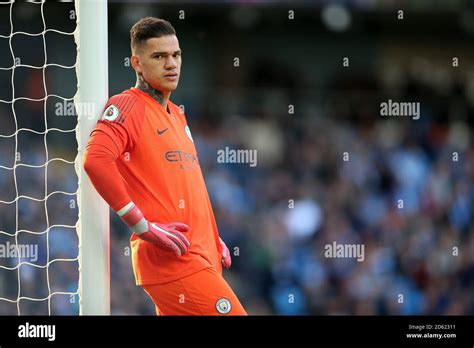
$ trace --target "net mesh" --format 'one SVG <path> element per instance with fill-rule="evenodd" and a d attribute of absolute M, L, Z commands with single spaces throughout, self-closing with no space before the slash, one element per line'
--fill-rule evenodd
<path fill-rule="evenodd" d="M 0 75 L 2 88 L 10 86 L 11 98 L 0 99 L 0 126 L 0 148 L 2 160 L 0 162 L 0 197 L 0 272 L 0 314 L 11 314 L 6 303 L 16 305 L 17 314 L 39 314 L 73 314 L 78 312 L 75 298 L 78 294 L 77 283 L 70 279 L 76 277 L 78 258 L 78 248 L 73 256 L 65 250 L 77 248 L 77 240 L 75 234 L 77 222 L 77 210 L 76 206 L 77 184 L 72 183 L 77 180 L 67 166 L 74 172 L 74 158 L 68 160 L 67 151 L 56 149 L 62 147 L 57 134 L 62 134 L 74 140 L 75 121 L 72 116 L 66 121 L 51 122 L 52 118 L 65 117 L 73 100 L 73 96 L 69 97 L 56 94 L 49 88 L 49 71 L 53 68 L 74 71 L 76 64 L 66 65 L 51 62 L 48 58 L 47 35 L 53 33 L 73 39 L 75 29 L 71 32 L 48 28 L 45 17 L 45 1 L 30 2 L 26 4 L 15 4 L 15 1 L 2 1 L 0 5 L 0 10 L 8 11 L 10 33 L 0 33 L 0 41 L 7 40 L 12 65 L 0 67 L 0 72 L 11 73 L 11 81 L 5 81 Z M 45 56 L 41 65 L 21 64 L 23 57 L 17 56 L 14 43 L 16 39 L 27 37 L 42 39 L 42 52 L 38 52 L 33 46 L 27 49 L 32 56 Z M 30 74 L 42 80 L 42 97 L 20 95 L 18 86 L 20 69 L 28 69 Z M 18 15 L 28 18 L 28 13 L 39 10 L 42 27 L 41 32 L 28 32 L 15 29 L 15 20 Z M 31 108 L 37 108 L 37 103 L 43 103 L 42 119 L 36 118 L 28 123 L 32 127 L 23 127 L 19 121 L 18 110 L 20 102 L 28 102 Z M 21 185 L 27 180 L 32 193 L 24 194 Z M 13 159 L 10 152 L 5 150 L 7 141 L 14 144 Z M 29 214 L 29 207 L 36 207 L 35 211 L 45 213 L 40 219 L 38 214 Z M 48 106 L 53 100 L 57 101 L 54 115 Z M 9 183 L 14 186 L 11 198 L 6 199 L 12 188 L 2 189 Z M 69 190 L 61 189 L 61 179 L 66 179 Z M 61 295 L 65 296 L 53 307 L 53 299 Z M 55 127 L 55 123 L 66 125 L 73 123 L 71 127 Z M 66 223 L 60 223 L 60 216 L 68 216 Z M 31 141 L 38 136 L 43 138 L 37 144 Z M 13 117 L 13 125 L 9 127 L 7 117 Z M 33 305 L 40 302 L 47 303 L 47 307 Z M 56 277 L 51 269 L 58 264 Z M 8 53 L 2 49 L 2 57 Z M 56 78 L 64 73 L 58 72 Z M 44 149 L 40 151 L 40 142 Z M 31 228 L 22 228 L 23 224 Z M 32 225 L 40 227 L 35 230 Z M 31 6 L 39 7 L 31 10 Z"/>

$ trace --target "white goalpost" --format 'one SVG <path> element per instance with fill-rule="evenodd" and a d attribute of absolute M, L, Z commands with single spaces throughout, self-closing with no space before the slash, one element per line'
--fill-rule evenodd
<path fill-rule="evenodd" d="M 107 28 L 107 0 L 76 0 L 77 24 L 75 39 L 77 46 L 78 56 L 76 67 L 78 82 L 77 94 L 74 99 L 78 117 L 76 136 L 78 144 L 78 155 L 76 159 L 76 170 L 79 181 L 78 198 L 79 216 L 77 228 L 79 239 L 79 281 L 80 315 L 99 315 L 110 314 L 110 270 L 109 225 L 109 208 L 105 201 L 98 195 L 87 177 L 82 165 L 82 160 L 84 152 L 90 133 L 94 127 L 108 98 L 108 51 Z M 86 110 L 93 110 L 93 115 L 89 114 Z"/>
<path fill-rule="evenodd" d="M 14 199 L 4 199 L 0 196 L 0 220 L 0 237 L 4 240 L 12 240 L 12 245 L 15 256 L 11 257 L 5 262 L 5 256 L 1 256 L 0 273 L 0 310 L 2 305 L 16 306 L 17 315 L 22 315 L 20 303 L 27 300 L 32 303 L 47 302 L 47 314 L 39 309 L 32 314 L 52 315 L 52 299 L 57 295 L 79 297 L 79 315 L 110 315 L 110 259 L 109 236 L 109 207 L 92 186 L 82 166 L 82 160 L 89 136 L 101 114 L 108 97 L 108 50 L 107 27 L 107 0 L 75 0 L 76 28 L 71 33 L 47 27 L 44 12 L 45 0 L 29 1 L 28 4 L 39 7 L 41 13 L 42 31 L 35 32 L 16 31 L 13 19 L 15 0 L 4 1 L 0 0 L 0 4 L 10 15 L 10 33 L 0 33 L 0 40 L 7 40 L 9 49 L 0 52 L 4 57 L 10 54 L 13 66 L 0 66 L 0 72 L 10 72 L 12 77 L 0 82 L 2 86 L 11 86 L 11 98 L 0 97 L 0 106 L 9 108 L 14 120 L 11 132 L 0 124 L 0 141 L 10 141 L 14 144 L 15 158 L 11 160 L 12 165 L 4 165 L 4 161 L 0 163 L 0 175 L 12 177 L 14 185 L 13 194 Z M 45 36 L 49 33 L 73 37 L 77 48 L 76 63 L 68 66 L 49 62 Z M 74 97 L 66 97 L 51 93 L 46 78 L 46 69 L 51 67 L 66 69 L 75 69 L 77 78 L 77 90 Z M 48 201 L 56 196 L 77 197 L 78 219 L 75 225 L 49 222 Z M 74 103 L 77 116 L 77 124 L 69 129 L 56 128 L 48 125 L 47 101 L 54 97 L 65 103 Z M 15 90 L 15 71 L 21 69 L 32 69 L 42 72 L 44 97 L 35 98 L 19 95 Z M 59 162 L 74 166 L 78 180 L 76 193 L 60 190 L 49 192 L 48 185 L 48 176 L 52 170 L 51 166 Z M 50 255 L 51 230 L 59 229 L 64 230 L 77 231 L 78 247 L 77 257 L 55 257 Z M 64 262 L 77 262 L 79 269 L 76 289 L 56 290 L 50 283 L 50 266 Z M 20 135 L 42 136 L 46 161 L 40 165 L 23 162 L 17 158 Z M 42 38 L 43 47 L 40 52 L 33 52 L 33 48 L 27 47 L 31 55 L 44 54 L 43 65 L 35 66 L 21 63 L 15 52 L 13 41 L 17 36 Z M 16 102 L 44 102 L 43 119 L 34 122 L 44 122 L 44 132 L 35 128 L 20 127 L 17 118 Z M 77 144 L 77 155 L 74 161 L 57 156 L 51 156 L 48 151 L 48 135 L 67 132 L 72 139 L 75 133 Z M 41 204 L 45 215 L 45 229 L 34 230 L 21 228 L 19 221 L 20 200 L 27 203 Z M 18 170 L 25 168 L 43 169 L 44 179 L 44 191 L 39 187 L 40 198 L 24 193 L 19 189 Z M 45 250 L 45 264 L 26 261 L 20 254 L 20 250 L 23 246 L 19 237 L 24 235 L 44 237 L 46 245 Z M 23 275 L 21 270 L 25 267 L 45 271 L 47 284 L 37 285 L 44 287 L 43 296 L 22 294 Z M 6 223 L 2 218 L 7 210 L 12 212 L 7 218 L 11 223 Z M 4 280 L 17 280 L 17 287 Z M 10 287 L 6 296 L 3 290 Z M 6 245 L 0 245 L 4 251 Z"/>

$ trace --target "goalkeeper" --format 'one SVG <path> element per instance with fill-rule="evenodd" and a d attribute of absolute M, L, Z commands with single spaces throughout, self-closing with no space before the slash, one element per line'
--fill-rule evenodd
<path fill-rule="evenodd" d="M 96 189 L 109 205 L 133 231 L 131 238 L 132 261 L 136 283 L 142 287 L 155 303 L 157 315 L 247 315 L 237 297 L 222 276 L 222 267 L 230 268 L 231 262 L 230 252 L 219 236 L 217 227 L 190 130 L 181 109 L 169 100 L 171 94 L 177 87 L 180 75 L 181 52 L 175 30 L 168 21 L 146 16 L 131 27 L 131 62 L 137 76 L 136 85 L 109 99 L 102 117 L 91 134 L 84 157 L 84 168 Z"/>

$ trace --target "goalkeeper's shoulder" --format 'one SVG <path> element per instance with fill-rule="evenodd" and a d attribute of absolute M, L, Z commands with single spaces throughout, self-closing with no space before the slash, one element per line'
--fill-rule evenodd
<path fill-rule="evenodd" d="M 143 116 L 144 108 L 145 108 L 143 100 L 130 90 L 129 89 L 110 97 L 105 107 L 101 120 L 105 121 L 123 123 L 130 118 L 140 118 Z"/>

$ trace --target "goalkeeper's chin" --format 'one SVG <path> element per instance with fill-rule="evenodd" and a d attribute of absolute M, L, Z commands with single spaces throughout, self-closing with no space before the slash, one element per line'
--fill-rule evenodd
<path fill-rule="evenodd" d="M 157 85 L 155 88 L 154 84 L 151 84 L 151 86 L 158 90 L 159 90 L 164 93 L 168 92 L 172 92 L 177 89 L 180 77 L 178 73 L 177 75 L 171 76 L 163 76 L 157 81 Z"/>

